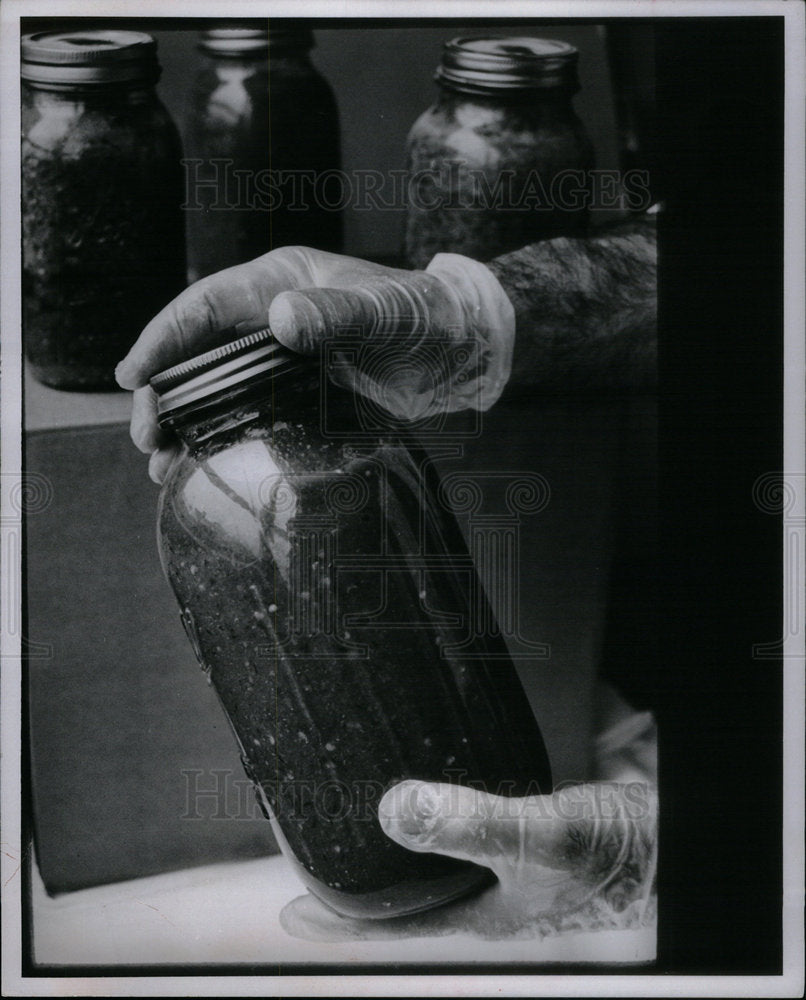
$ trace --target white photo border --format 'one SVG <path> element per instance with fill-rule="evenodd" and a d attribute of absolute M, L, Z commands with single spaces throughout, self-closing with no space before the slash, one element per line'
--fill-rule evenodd
<path fill-rule="evenodd" d="M 804 5 L 783 0 L 614 0 L 503 2 L 496 0 L 408 0 L 404 7 L 389 0 L 276 0 L 272 3 L 200 0 L 5 0 L 0 11 L 2 54 L 0 73 L 2 128 L 0 159 L 2 238 L 2 387 L 2 601 L 21 602 L 19 534 L 10 505 L 10 487 L 21 475 L 22 455 L 19 126 L 19 21 L 21 17 L 119 16 L 176 18 L 289 16 L 354 18 L 383 17 L 533 17 L 572 20 L 577 18 L 737 16 L 784 16 L 786 26 L 785 173 L 785 476 L 804 478 L 804 419 L 804 231 L 804 80 Z M 21 716 L 20 634 L 2 634 L 2 893 L 3 994 L 7 996 L 99 995 L 114 996 L 301 996 L 322 994 L 407 996 L 498 995 L 521 996 L 793 996 L 802 994 L 804 961 L 802 911 L 804 879 L 803 834 L 804 796 L 804 634 L 787 635 L 784 663 L 785 814 L 784 875 L 784 972 L 783 976 L 525 975 L 520 974 L 449 976 L 343 975 L 323 981 L 321 976 L 217 976 L 213 975 L 30 977 L 22 974 L 22 857 L 20 804 Z M 804 516 L 804 487 L 799 488 L 790 517 L 802 531 L 796 568 L 783 580 L 785 599 L 804 606 Z"/>

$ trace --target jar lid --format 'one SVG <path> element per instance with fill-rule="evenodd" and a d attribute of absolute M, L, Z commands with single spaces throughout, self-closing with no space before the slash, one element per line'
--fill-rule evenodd
<path fill-rule="evenodd" d="M 237 57 L 284 49 L 294 48 L 309 51 L 314 45 L 313 35 L 310 29 L 302 28 L 274 27 L 267 20 L 265 28 L 253 28 L 229 25 L 205 30 L 202 35 L 199 47 L 204 51 L 221 56 Z"/>
<path fill-rule="evenodd" d="M 31 83 L 45 85 L 89 85 L 131 81 L 156 82 L 160 72 L 156 54 L 156 41 L 146 33 L 108 29 L 94 29 L 85 31 L 41 32 L 24 36 L 21 42 L 21 78 Z"/>
<path fill-rule="evenodd" d="M 301 357 L 290 352 L 275 339 L 268 327 L 218 347 L 166 369 L 150 379 L 150 385 L 158 396 L 158 416 L 162 418 L 191 404 L 196 404 L 271 373 L 273 377 L 303 369 L 306 363 Z"/>
<path fill-rule="evenodd" d="M 450 88 L 471 93 L 494 93 L 502 91 L 544 89 L 561 87 L 573 93 L 578 90 L 577 66 L 579 53 L 575 47 L 563 41 L 524 36 L 512 37 L 460 37 L 447 42 L 444 46 L 441 63 L 436 72 L 436 80 Z"/>

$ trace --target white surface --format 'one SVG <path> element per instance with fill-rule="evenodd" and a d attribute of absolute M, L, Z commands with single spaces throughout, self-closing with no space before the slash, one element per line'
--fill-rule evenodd
<path fill-rule="evenodd" d="M 283 968 L 304 963 L 341 964 L 402 962 L 428 964 L 449 963 L 646 962 L 654 956 L 655 934 L 653 929 L 568 933 L 548 939 L 487 941 L 459 933 L 452 936 L 385 941 L 310 942 L 288 936 L 280 925 L 279 914 L 285 904 L 305 890 L 281 855 L 249 861 L 214 865 L 48 897 L 35 867 L 33 882 L 33 934 L 35 963 L 49 965 L 126 965 L 258 963 Z"/>

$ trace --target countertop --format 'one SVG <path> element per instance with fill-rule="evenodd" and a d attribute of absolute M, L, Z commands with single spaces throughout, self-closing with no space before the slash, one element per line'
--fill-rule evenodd
<path fill-rule="evenodd" d="M 60 428 L 100 426 L 129 422 L 131 410 L 131 393 L 123 391 L 97 392 L 90 393 L 55 390 L 42 384 L 34 378 L 26 363 L 23 388 L 24 424 L 26 431 L 40 431 Z"/>
<path fill-rule="evenodd" d="M 184 964 L 196 966 L 249 964 L 249 972 L 294 974 L 295 967 L 310 965 L 345 966 L 346 972 L 361 972 L 360 965 L 401 963 L 434 965 L 512 963 L 644 963 L 654 960 L 654 929 L 573 931 L 547 938 L 483 940 L 461 931 L 445 937 L 423 937 L 394 940 L 307 941 L 288 935 L 280 924 L 280 910 L 305 890 L 283 857 L 217 864 L 78 891 L 53 898 L 47 896 L 38 873 L 34 874 L 33 895 L 36 964 L 47 966 L 106 966 Z"/>

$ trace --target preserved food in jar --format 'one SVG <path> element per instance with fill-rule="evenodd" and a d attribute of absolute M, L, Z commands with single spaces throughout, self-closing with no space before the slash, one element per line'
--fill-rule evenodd
<path fill-rule="evenodd" d="M 461 783 L 512 796 L 550 790 L 550 772 L 542 738 L 500 634 L 487 634 L 470 621 L 473 566 L 457 523 L 438 499 L 434 469 L 422 451 L 406 445 L 400 429 L 369 433 L 358 397 L 327 385 L 326 408 L 320 405 L 319 372 L 283 349 L 264 330 L 154 377 L 162 426 L 176 430 L 184 446 L 165 480 L 159 506 L 159 545 L 163 568 L 180 605 L 182 620 L 202 666 L 215 687 L 239 743 L 244 764 L 283 849 L 306 885 L 329 906 L 349 916 L 390 917 L 432 907 L 488 883 L 490 872 L 469 862 L 407 851 L 384 835 L 376 813 L 383 792 L 404 778 Z"/>
<path fill-rule="evenodd" d="M 578 89 L 577 70 L 578 50 L 564 42 L 528 37 L 509 38 L 459 38 L 447 43 L 436 76 L 441 90 L 436 103 L 416 121 L 408 136 L 409 203 L 407 207 L 406 256 L 411 267 L 423 268 L 438 251 L 459 253 L 483 261 L 542 239 L 584 234 L 589 216 L 590 171 L 594 164 L 592 145 L 572 106 L 572 98 Z"/>
<path fill-rule="evenodd" d="M 330 87 L 311 63 L 309 53 L 315 42 L 309 29 L 274 26 L 264 20 L 260 27 L 229 24 L 203 31 L 199 46 L 206 60 L 194 83 L 185 127 L 187 200 L 185 204 L 188 239 L 188 277 L 191 282 L 219 270 L 247 261 L 283 244 L 310 245 L 336 252 L 341 249 L 341 213 L 316 196 L 316 177 L 323 178 L 341 166 L 337 107 Z"/>
<path fill-rule="evenodd" d="M 176 128 L 153 90 L 159 75 L 155 41 L 143 33 L 111 30 L 42 32 L 22 38 L 22 193 L 23 331 L 25 352 L 37 379 L 62 389 L 116 389 L 113 371 L 149 319 L 182 290 L 185 280 L 181 146 Z"/>

